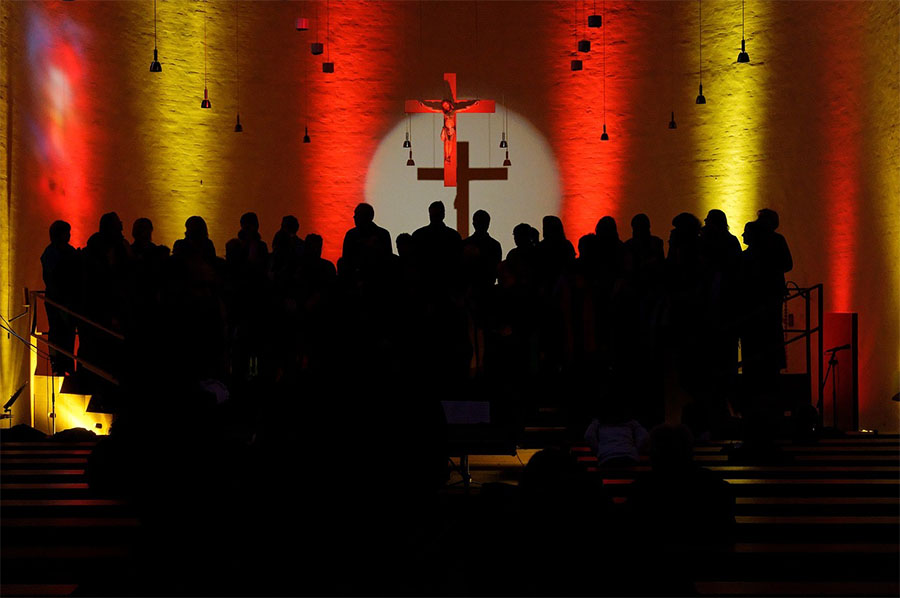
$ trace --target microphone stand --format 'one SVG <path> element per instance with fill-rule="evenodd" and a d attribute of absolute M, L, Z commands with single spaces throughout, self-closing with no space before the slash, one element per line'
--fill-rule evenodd
<path fill-rule="evenodd" d="M 824 351 L 830 354 L 828 365 L 823 381 L 821 389 L 822 394 L 824 394 L 829 375 L 833 373 L 832 378 L 832 415 L 833 419 L 831 429 L 833 433 L 838 433 L 837 416 L 837 399 L 836 386 L 839 362 L 836 355 L 839 351 L 849 348 L 847 345 L 836 347 Z"/>

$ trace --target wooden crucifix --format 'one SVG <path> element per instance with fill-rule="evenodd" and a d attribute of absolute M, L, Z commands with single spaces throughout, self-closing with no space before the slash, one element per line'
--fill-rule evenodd
<path fill-rule="evenodd" d="M 508 169 L 504 167 L 496 168 L 470 168 L 469 163 L 469 142 L 458 142 L 458 148 L 459 159 L 454 170 L 458 175 L 457 193 L 454 204 L 457 214 L 457 224 L 456 228 L 462 238 L 466 238 L 469 233 L 469 182 L 477 180 L 508 180 Z M 417 180 L 436 181 L 442 180 L 446 171 L 446 162 L 444 168 L 417 168 Z"/>
<path fill-rule="evenodd" d="M 495 113 L 495 101 L 475 99 L 469 100 L 458 100 L 456 94 L 456 73 L 444 73 L 445 88 L 444 97 L 438 100 L 405 100 L 405 113 L 443 113 L 443 125 L 440 136 L 444 146 L 444 171 L 443 178 L 445 187 L 453 187 L 457 185 L 457 140 L 456 117 L 458 112 L 481 113 Z"/>

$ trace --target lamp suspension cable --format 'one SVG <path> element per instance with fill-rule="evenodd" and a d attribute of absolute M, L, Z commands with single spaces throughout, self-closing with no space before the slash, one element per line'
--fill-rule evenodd
<path fill-rule="evenodd" d="M 235 60 L 236 82 L 236 97 L 238 114 L 240 109 L 240 90 L 239 67 L 239 30 L 238 7 L 238 0 L 235 0 L 234 5 L 235 27 Z"/>

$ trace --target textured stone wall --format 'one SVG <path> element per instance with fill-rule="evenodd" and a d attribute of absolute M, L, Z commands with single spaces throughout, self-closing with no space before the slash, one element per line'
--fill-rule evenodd
<path fill-rule="evenodd" d="M 154 219 L 156 240 L 170 245 L 181 234 L 188 215 L 204 215 L 219 251 L 235 232 L 241 212 L 257 210 L 267 239 L 287 212 L 299 216 L 302 231 L 324 234 L 326 255 L 335 259 L 354 204 L 364 199 L 369 165 L 380 143 L 400 144 L 384 137 L 403 121 L 403 99 L 440 96 L 442 72 L 457 72 L 460 96 L 501 99 L 545 138 L 559 173 L 560 211 L 573 242 L 606 213 L 617 217 L 621 236 L 628 236 L 630 217 L 641 210 L 651 217 L 655 233 L 666 238 L 672 216 L 683 210 L 702 216 L 713 206 L 725 209 L 736 233 L 763 206 L 778 210 L 797 265 L 789 277 L 801 284 L 826 283 L 826 309 L 860 312 L 861 425 L 897 431 L 897 406 L 889 401 L 900 385 L 900 115 L 900 4 L 893 1 L 846 2 L 746 1 L 745 32 L 751 64 L 735 64 L 741 37 L 741 3 L 736 0 L 704 0 L 701 28 L 697 2 L 196 2 L 161 0 L 158 4 L 158 45 L 164 72 L 152 75 L 153 2 L 4 2 L 0 46 L 0 156 L 3 160 L 0 246 L 3 274 L 0 308 L 5 317 L 18 311 L 21 286 L 41 287 L 38 261 L 50 221 L 61 216 L 73 222 L 76 243 L 84 243 L 102 213 L 115 209 L 127 223 L 142 215 Z M 7 397 L 24 374 L 25 351 L 4 334 L 0 342 L 0 388 Z M 337 72 L 325 75 L 308 46 L 317 37 L 327 45 Z M 582 72 L 569 70 L 578 38 L 593 41 Z M 200 110 L 204 79 L 204 25 L 211 110 Z M 595 8 L 604 15 L 604 28 L 588 30 L 578 24 Z M 314 30 L 297 33 L 292 22 L 301 14 L 313 20 Z M 701 76 L 708 104 L 694 104 Z M 239 98 L 244 133 L 233 133 Z M 513 211 L 525 195 L 495 209 Z M 605 120 L 611 141 L 599 141 Z M 314 142 L 301 143 L 306 125 Z M 486 121 L 497 136 L 499 118 Z M 526 177 L 514 164 L 509 177 Z M 672 110 L 679 128 L 667 128 Z"/>

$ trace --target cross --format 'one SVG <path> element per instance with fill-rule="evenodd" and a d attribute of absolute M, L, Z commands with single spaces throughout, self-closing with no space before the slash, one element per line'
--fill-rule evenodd
<path fill-rule="evenodd" d="M 469 163 L 469 142 L 459 142 L 458 147 L 459 159 L 456 170 L 459 181 L 454 206 L 457 212 L 457 230 L 463 239 L 468 236 L 469 216 L 469 182 L 477 180 L 508 180 L 508 168 L 470 168 Z M 435 181 L 442 180 L 446 172 L 446 163 L 444 168 L 417 168 L 417 180 Z"/>
<path fill-rule="evenodd" d="M 482 113 L 493 113 L 495 109 L 495 100 L 458 100 L 456 94 L 456 73 L 444 73 L 445 88 L 444 97 L 438 100 L 405 100 L 405 113 L 443 113 L 444 121 L 441 133 L 441 139 L 444 143 L 444 171 L 443 178 L 445 187 L 455 187 L 457 179 L 456 154 L 457 139 L 456 118 L 457 112 Z"/>

